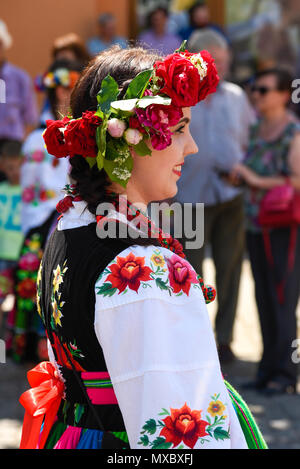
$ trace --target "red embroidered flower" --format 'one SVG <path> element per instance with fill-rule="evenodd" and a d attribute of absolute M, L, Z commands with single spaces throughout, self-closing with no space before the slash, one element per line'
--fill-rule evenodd
<path fill-rule="evenodd" d="M 199 437 L 203 437 L 209 434 L 205 430 L 208 422 L 201 420 L 201 411 L 196 410 L 192 411 L 186 404 L 180 409 L 171 409 L 171 415 L 162 420 L 165 424 L 165 426 L 161 431 L 159 435 L 165 437 L 166 441 L 173 443 L 173 448 L 177 446 L 181 441 L 190 448 L 194 448 L 195 445 Z"/>
<path fill-rule="evenodd" d="M 98 152 L 96 141 L 96 129 L 102 123 L 100 117 L 96 116 L 94 112 L 90 111 L 82 113 L 82 118 L 71 121 L 66 128 L 64 135 L 66 144 L 69 149 L 69 156 L 71 157 L 75 155 L 81 155 L 85 157 L 96 157 Z"/>
<path fill-rule="evenodd" d="M 179 293 L 181 290 L 188 295 L 190 289 L 191 283 L 198 283 L 197 274 L 193 270 L 191 266 L 187 261 L 175 254 L 173 254 L 171 258 L 167 259 L 167 263 L 169 271 L 169 281 L 174 293 Z"/>
<path fill-rule="evenodd" d="M 29 278 L 26 278 L 20 282 L 17 288 L 19 296 L 23 298 L 25 298 L 35 300 L 36 294 L 36 283 L 33 279 Z"/>
<path fill-rule="evenodd" d="M 69 151 L 64 138 L 64 132 L 61 130 L 64 130 L 66 125 L 70 120 L 67 116 L 62 120 L 57 121 L 53 120 L 46 120 L 47 127 L 43 134 L 44 139 L 48 153 L 58 158 L 64 157 L 68 156 Z"/>
<path fill-rule="evenodd" d="M 56 355 L 57 363 L 61 366 L 71 369 L 72 367 L 69 361 L 72 363 L 77 371 L 85 371 L 85 369 L 75 360 L 70 351 L 65 343 L 63 343 L 63 348 L 58 338 L 54 332 L 52 332 L 53 340 L 54 338 L 54 343 L 52 343 L 52 346 L 56 353 Z"/>
<path fill-rule="evenodd" d="M 117 262 L 108 267 L 111 272 L 106 279 L 106 281 L 110 281 L 113 288 L 117 288 L 119 290 L 119 294 L 124 291 L 127 286 L 132 290 L 138 292 L 140 285 L 140 281 L 145 281 L 152 280 L 149 274 L 153 271 L 149 267 L 145 266 L 145 257 L 136 257 L 132 252 L 125 258 L 117 257 Z"/>

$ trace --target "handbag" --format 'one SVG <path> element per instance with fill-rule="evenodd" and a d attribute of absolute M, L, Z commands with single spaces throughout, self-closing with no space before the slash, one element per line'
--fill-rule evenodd
<path fill-rule="evenodd" d="M 272 253 L 270 237 L 270 230 L 275 228 L 290 227 L 290 234 L 288 250 L 287 273 L 280 282 L 276 284 L 277 293 L 280 304 L 284 303 L 284 288 L 287 276 L 292 270 L 294 266 L 297 237 L 297 229 L 300 223 L 300 191 L 297 191 L 290 183 L 289 178 L 286 178 L 286 183 L 275 187 L 268 191 L 261 201 L 259 210 L 258 221 L 262 229 L 264 244 L 266 255 L 270 265 L 274 268 L 274 259 Z"/>

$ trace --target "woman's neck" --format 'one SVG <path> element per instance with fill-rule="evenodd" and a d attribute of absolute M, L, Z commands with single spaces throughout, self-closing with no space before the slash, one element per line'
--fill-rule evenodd
<path fill-rule="evenodd" d="M 140 209 L 145 212 L 147 211 L 147 205 L 148 205 L 150 201 L 147 201 L 144 195 L 140 193 L 140 191 L 130 184 L 130 180 L 125 191 L 123 188 L 122 190 L 121 186 L 113 184 L 112 185 L 110 189 L 121 196 L 127 197 L 127 200 L 136 207 Z"/>
<path fill-rule="evenodd" d="M 271 109 L 268 111 L 264 112 L 263 116 L 262 117 L 263 121 L 269 124 L 277 123 L 282 121 L 288 117 L 288 112 L 286 108 L 281 108 L 281 107 L 277 109 Z"/>

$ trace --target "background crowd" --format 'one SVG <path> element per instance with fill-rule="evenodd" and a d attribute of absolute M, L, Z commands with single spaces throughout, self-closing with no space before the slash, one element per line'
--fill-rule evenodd
<path fill-rule="evenodd" d="M 43 360 L 47 357 L 46 342 L 35 302 L 35 283 L 45 244 L 57 221 L 56 204 L 62 197 L 62 189 L 67 182 L 68 164 L 65 159 L 55 160 L 45 149 L 42 136 L 46 119 L 60 118 L 68 113 L 71 91 L 88 61 L 102 51 L 116 44 L 123 48 L 134 44 L 157 50 L 162 54 L 172 53 L 185 39 L 190 52 L 207 49 L 214 57 L 220 78 L 220 83 L 216 93 L 197 105 L 192 111 L 191 132 L 199 148 L 198 154 L 187 157 L 176 198 L 181 203 L 205 203 L 205 243 L 202 249 L 185 251 L 196 272 L 202 273 L 204 257 L 210 254 L 215 266 L 218 307 L 215 324 L 216 337 L 221 363 L 229 363 L 236 359 L 231 348 L 243 259 L 247 256 L 250 261 L 255 287 L 255 295 L 262 333 L 263 352 L 255 380 L 245 385 L 267 395 L 296 392 L 297 369 L 291 358 L 291 343 L 297 336 L 296 310 L 300 291 L 300 224 L 281 225 L 279 219 L 270 230 L 266 230 L 259 217 L 264 196 L 275 188 L 282 188 L 277 200 L 285 207 L 294 200 L 300 187 L 300 104 L 292 100 L 293 80 L 300 77 L 300 6 L 291 20 L 285 8 L 289 2 L 273 2 L 277 9 L 258 15 L 259 2 L 253 2 L 250 17 L 241 24 L 219 25 L 211 21 L 209 8 L 205 2 L 187 2 L 189 7 L 176 12 L 160 5 L 149 8 L 141 0 L 139 11 L 139 30 L 136 37 L 123 37 L 118 34 L 117 20 L 111 12 L 102 13 L 96 21 L 96 36 L 83 38 L 68 29 L 66 20 L 66 34 L 54 41 L 51 52 L 51 63 L 35 77 L 30 77 L 28 73 L 6 59 L 13 42 L 8 25 L 0 19 L 0 72 L 1 84 L 5 83 L 5 102 L 0 102 L 0 311 L 1 333 L 6 340 L 7 354 L 20 363 Z M 8 295 L 14 295 L 13 307 L 4 312 L 1 307 Z"/>

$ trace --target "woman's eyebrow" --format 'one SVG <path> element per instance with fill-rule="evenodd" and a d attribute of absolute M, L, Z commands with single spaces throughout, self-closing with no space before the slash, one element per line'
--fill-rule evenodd
<path fill-rule="evenodd" d="M 190 121 L 191 120 L 187 117 L 183 117 L 178 123 L 177 125 L 181 123 L 189 123 Z"/>

